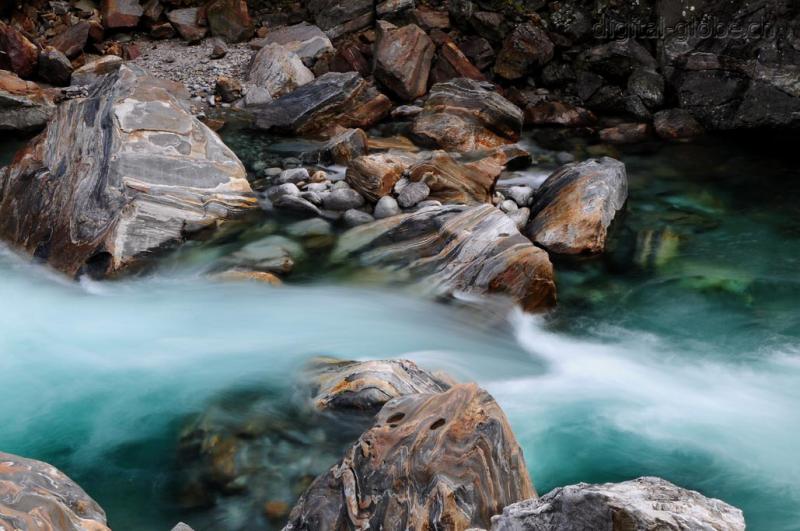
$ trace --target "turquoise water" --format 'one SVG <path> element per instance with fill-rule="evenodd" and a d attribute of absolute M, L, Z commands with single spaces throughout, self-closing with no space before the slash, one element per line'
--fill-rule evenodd
<path fill-rule="evenodd" d="M 549 316 L 531 317 L 497 305 L 454 306 L 422 300 L 400 289 L 342 283 L 309 264 L 284 287 L 210 283 L 199 265 L 232 251 L 236 243 L 194 245 L 141 278 L 111 283 L 72 283 L 3 249 L 0 259 L 0 450 L 50 461 L 73 477 L 105 508 L 114 530 L 168 529 L 181 519 L 200 529 L 242 529 L 235 510 L 188 511 L 178 502 L 182 469 L 176 453 L 181 429 L 210 404 L 238 389 L 260 389 L 289 397 L 296 373 L 307 359 L 321 354 L 355 359 L 407 357 L 430 369 L 442 369 L 463 380 L 476 380 L 490 390 L 508 413 L 539 492 L 576 481 L 614 481 L 655 474 L 743 508 L 750 530 L 800 530 L 800 337 L 800 184 L 795 167 L 771 150 L 726 141 L 619 154 L 628 166 L 632 189 L 628 210 L 614 232 L 607 257 L 557 263 L 561 307 Z"/>

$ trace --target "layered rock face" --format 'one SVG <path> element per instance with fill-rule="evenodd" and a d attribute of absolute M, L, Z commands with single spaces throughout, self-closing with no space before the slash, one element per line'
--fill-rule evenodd
<path fill-rule="evenodd" d="M 12 529 L 16 531 L 110 531 L 106 524 L 106 515 L 102 508 L 68 477 L 56 468 L 46 463 L 0 452 L 0 529 Z"/>
<path fill-rule="evenodd" d="M 436 394 L 414 394 L 395 399 L 387 403 L 377 416 L 375 422 L 347 452 L 341 462 L 315 481 L 292 510 L 286 530 L 391 529 L 462 529 L 485 524 L 507 504 L 535 495 L 520 448 L 502 411 L 490 395 L 473 384 L 454 385 L 449 391 Z"/>
<path fill-rule="evenodd" d="M 501 515 L 492 518 L 491 531 L 574 531 L 612 529 L 630 529 L 640 531 L 682 531 L 689 530 L 744 531 L 745 522 L 741 511 L 719 500 L 708 498 L 696 492 L 680 488 L 662 479 L 650 477 L 644 477 L 631 481 L 593 485 L 583 483 L 555 489 L 538 499 L 528 500 L 506 507 Z"/>
<path fill-rule="evenodd" d="M 382 20 L 378 25 L 378 34 L 375 49 L 375 77 L 398 97 L 406 101 L 412 101 L 426 93 L 431 63 L 435 49 L 433 42 L 421 28 L 413 24 L 398 28 Z"/>
<path fill-rule="evenodd" d="M 604 251 L 608 228 L 618 211 L 623 207 L 627 197 L 627 177 L 624 164 L 614 159 L 606 157 L 566 165 L 554 173 L 543 183 L 531 208 L 532 218 L 526 232 L 534 242 L 554 253 L 569 254 L 599 253 Z"/>
<path fill-rule="evenodd" d="M 363 266 L 384 268 L 420 282 L 434 292 L 449 294 L 456 292 L 479 293 L 497 293 L 509 296 L 516 301 L 527 311 L 538 311 L 554 306 L 556 297 L 553 269 L 546 252 L 536 247 L 518 231 L 513 220 L 494 207 L 485 204 L 471 207 L 460 205 L 424 208 L 413 213 L 394 216 L 350 230 L 340 238 L 332 259 L 339 261 L 355 260 Z"/>
<path fill-rule="evenodd" d="M 100 276 L 115 272 L 164 247 L 178 243 L 192 233 L 236 215 L 256 205 L 242 164 L 211 130 L 195 119 L 171 93 L 176 87 L 151 77 L 137 67 L 123 66 L 116 73 L 108 75 L 91 87 L 90 97 L 61 104 L 46 130 L 15 156 L 13 163 L 0 174 L 0 235 L 14 245 L 72 276 L 85 272 Z"/>

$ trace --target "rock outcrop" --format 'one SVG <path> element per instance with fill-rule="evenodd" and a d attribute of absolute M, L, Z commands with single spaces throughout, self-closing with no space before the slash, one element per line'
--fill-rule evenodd
<path fill-rule="evenodd" d="M 491 85 L 466 78 L 458 78 L 448 82 L 434 85 L 425 104 L 424 111 L 418 115 L 413 126 L 413 134 L 420 142 L 450 151 L 467 152 L 491 148 L 518 141 L 521 132 L 524 118 L 521 110 L 495 91 Z"/>
<path fill-rule="evenodd" d="M 403 101 L 412 101 L 424 95 L 427 91 L 428 79 L 432 60 L 435 50 L 433 42 L 423 30 L 416 25 L 412 24 L 399 28 L 382 20 L 378 25 L 377 38 L 375 46 L 375 65 L 374 74 L 377 80 Z"/>
<path fill-rule="evenodd" d="M 697 492 L 684 489 L 662 479 L 651 477 L 644 477 L 631 481 L 593 485 L 583 483 L 555 489 L 539 498 L 517 503 L 505 508 L 502 514 L 492 518 L 492 531 L 576 531 L 610 529 L 628 529 L 640 531 L 681 531 L 690 530 L 745 531 L 745 522 L 741 511 L 719 500 L 706 497 Z"/>
<path fill-rule="evenodd" d="M 0 237 L 71 276 L 84 272 L 100 277 L 120 270 L 164 247 L 178 243 L 191 234 L 256 206 L 243 165 L 212 131 L 194 118 L 173 94 L 177 87 L 151 77 L 138 67 L 122 66 L 116 73 L 108 75 L 91 87 L 89 97 L 62 103 L 44 132 L 17 154 L 12 164 L 0 174 Z"/>
<path fill-rule="evenodd" d="M 377 416 L 374 425 L 349 449 L 340 463 L 314 481 L 291 512 L 286 530 L 391 529 L 464 529 L 489 523 L 491 516 L 501 511 L 509 502 L 535 496 L 522 453 L 503 412 L 490 395 L 473 384 L 456 385 L 444 393 L 407 395 L 388 402 Z"/>
<path fill-rule="evenodd" d="M 311 82 L 315 79 L 314 75 L 303 63 L 299 56 L 280 44 L 273 43 L 265 46 L 254 56 L 248 76 L 248 81 L 258 87 L 266 89 L 272 98 L 278 98 L 291 92 L 298 88 Z"/>
<path fill-rule="evenodd" d="M 46 463 L 0 452 L 0 529 L 10 529 L 16 531 L 111 531 L 106 525 L 106 515 L 102 508 L 66 475 L 54 467 Z"/>
<path fill-rule="evenodd" d="M 10 131 L 29 132 L 42 129 L 50 118 L 55 112 L 54 95 L 31 82 L 24 81 L 11 72 L 0 70 L 0 131 Z"/>
<path fill-rule="evenodd" d="M 599 253 L 604 251 L 608 228 L 618 211 L 622 209 L 627 198 L 627 177 L 624 163 L 605 157 L 566 165 L 548 177 L 539 189 L 535 200 L 531 208 L 532 220 L 525 231 L 532 241 L 552 252 L 562 254 L 584 254 Z"/>
<path fill-rule="evenodd" d="M 419 283 L 430 292 L 441 294 L 452 294 L 457 292 L 503 294 L 515 300 L 527 311 L 540 311 L 555 305 L 556 292 L 553 276 L 553 269 L 546 252 L 536 247 L 518 231 L 513 220 L 494 207 L 485 204 L 471 207 L 451 205 L 440 207 L 423 208 L 415 212 L 386 218 L 351 230 L 342 235 L 333 254 L 333 260 L 339 262 L 357 263 L 363 266 L 384 269 Z"/>

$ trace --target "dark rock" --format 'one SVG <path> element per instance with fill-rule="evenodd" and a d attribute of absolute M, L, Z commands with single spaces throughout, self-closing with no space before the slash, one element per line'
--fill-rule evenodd
<path fill-rule="evenodd" d="M 689 111 L 682 109 L 671 109 L 656 113 L 653 120 L 655 130 L 659 137 L 666 140 L 671 140 L 688 139 L 703 135 L 705 131 Z"/>
<path fill-rule="evenodd" d="M 446 11 L 434 9 L 423 5 L 421 5 L 412 11 L 412 16 L 417 25 L 429 32 L 434 29 L 446 30 L 450 28 L 450 22 L 449 13 Z"/>
<path fill-rule="evenodd" d="M 495 53 L 490 43 L 485 38 L 473 36 L 465 39 L 459 43 L 459 47 L 469 59 L 479 70 L 483 71 L 487 69 L 495 63 Z"/>
<path fill-rule="evenodd" d="M 167 17 L 182 38 L 190 43 L 198 42 L 206 36 L 208 28 L 199 24 L 200 11 L 199 8 L 185 8 L 181 9 L 176 9 L 168 12 Z"/>
<path fill-rule="evenodd" d="M 371 74 L 371 64 L 364 52 L 361 45 L 352 41 L 344 41 L 338 45 L 336 52 L 331 63 L 331 71 L 344 72 L 354 71 L 366 77 Z"/>
<path fill-rule="evenodd" d="M 340 238 L 333 256 L 334 263 L 359 264 L 364 267 L 384 269 L 415 281 L 434 294 L 451 294 L 457 291 L 478 294 L 494 293 L 506 295 L 518 303 L 527 311 L 539 311 L 555 305 L 555 289 L 552 266 L 545 251 L 536 247 L 516 229 L 514 222 L 489 204 L 475 206 L 451 205 L 422 209 L 412 213 L 389 217 L 347 232 Z"/>
<path fill-rule="evenodd" d="M 32 132 L 43 128 L 54 113 L 56 108 L 53 95 L 44 90 L 35 83 L 24 81 L 14 74 L 4 70 L 0 70 L 0 131 Z"/>
<path fill-rule="evenodd" d="M 50 41 L 50 45 L 58 50 L 71 59 L 81 54 L 86 45 L 89 35 L 90 29 L 90 24 L 84 20 L 70 27 L 62 33 L 56 36 Z"/>
<path fill-rule="evenodd" d="M 598 45 L 581 54 L 579 62 L 589 68 L 594 72 L 611 80 L 622 82 L 626 82 L 629 76 L 636 70 L 640 68 L 654 70 L 657 66 L 656 60 L 652 56 L 645 48 L 633 39 L 624 39 Z"/>
<path fill-rule="evenodd" d="M 543 29 L 530 23 L 517 25 L 504 41 L 503 46 L 497 58 L 494 69 L 495 74 L 508 80 L 516 80 L 524 77 L 530 73 L 531 69 L 541 67 L 548 63 L 554 56 L 554 46 L 547 34 Z"/>
<path fill-rule="evenodd" d="M 314 18 L 316 24 L 331 38 L 336 38 L 348 33 L 358 31 L 372 24 L 374 17 L 372 0 L 353 0 L 346 2 L 338 0 L 311 0 L 305 4 L 309 12 Z"/>
<path fill-rule="evenodd" d="M 38 77 L 47 82 L 56 86 L 69 86 L 73 68 L 69 60 L 63 53 L 52 47 L 48 47 L 40 52 L 38 63 Z"/>
<path fill-rule="evenodd" d="M 445 83 L 439 83 L 432 87 L 423 112 L 417 118 L 413 126 L 413 133 L 417 139 L 426 144 L 440 147 L 447 150 L 465 152 L 491 148 L 507 143 L 516 142 L 519 138 L 523 123 L 523 111 L 494 91 L 491 85 L 464 78 L 458 78 Z"/>
<path fill-rule="evenodd" d="M 372 222 L 376 219 L 371 215 L 365 212 L 355 209 L 349 209 L 342 215 L 342 220 L 346 227 L 352 228 Z"/>
<path fill-rule="evenodd" d="M 276 208 L 293 212 L 299 214 L 310 216 L 317 216 L 321 215 L 319 208 L 310 201 L 304 198 L 291 195 L 285 195 L 280 197 L 273 202 L 273 206 Z"/>
<path fill-rule="evenodd" d="M 152 78 L 139 68 L 124 65 L 91 87 L 88 98 L 67 101 L 60 105 L 44 133 L 35 138 L 0 175 L 0 187 L 5 191 L 0 204 L 0 234 L 5 240 L 73 277 L 83 271 L 94 276 L 107 275 L 139 262 L 165 246 L 177 244 L 187 236 L 255 206 L 243 165 L 214 133 L 191 116 L 171 91 L 174 84 Z"/>
<path fill-rule="evenodd" d="M 248 77 L 249 82 L 267 90 L 273 98 L 278 98 L 293 91 L 298 88 L 309 83 L 315 79 L 314 75 L 303 63 L 299 56 L 281 45 L 272 43 L 265 46 L 256 54 L 250 66 Z"/>
<path fill-rule="evenodd" d="M 412 101 L 426 93 L 431 63 L 435 50 L 434 44 L 421 28 L 413 24 L 398 28 L 386 22 L 379 22 L 375 50 L 375 68 L 374 73 L 377 80 L 397 96 L 406 101 Z"/>
<path fill-rule="evenodd" d="M 583 483 L 555 489 L 538 499 L 527 500 L 506 507 L 501 515 L 492 518 L 492 531 L 580 531 L 590 529 L 632 529 L 644 531 L 681 531 L 688 530 L 745 531 L 745 521 L 741 511 L 719 500 L 706 497 L 697 492 L 680 488 L 660 478 L 644 477 L 631 481 L 593 485 Z"/>
<path fill-rule="evenodd" d="M 548 97 L 524 97 L 523 102 L 525 124 L 534 126 L 551 125 L 566 127 L 582 127 L 594 124 L 597 119 L 592 112 L 582 107 L 576 106 L 566 102 Z"/>
<path fill-rule="evenodd" d="M 532 241 L 552 252 L 562 254 L 600 253 L 604 250 L 608 229 L 617 212 L 622 209 L 627 198 L 627 177 L 624 163 L 605 157 L 566 165 L 555 172 L 543 183 L 531 208 L 532 218 L 526 232 Z"/>
<path fill-rule="evenodd" d="M 348 183 L 370 201 L 375 202 L 384 196 L 388 195 L 406 170 L 414 163 L 415 159 L 407 155 L 394 153 L 384 153 L 362 156 L 352 160 L 347 170 L 346 179 Z"/>
<path fill-rule="evenodd" d="M 36 73 L 39 51 L 37 47 L 21 32 L 4 22 L 0 21 L 0 69 L 10 71 L 22 78 L 30 78 Z"/>
<path fill-rule="evenodd" d="M 0 452 L 0 528 L 18 531 L 111 531 L 106 525 L 106 515 L 102 508 L 74 482 L 58 469 L 46 463 Z"/>
<path fill-rule="evenodd" d="M 146 23 L 151 26 L 157 23 L 161 18 L 165 10 L 163 4 L 158 0 L 145 0 L 142 6 L 143 10 L 142 16 Z"/>
<path fill-rule="evenodd" d="M 403 208 L 410 208 L 427 199 L 430 194 L 430 188 L 423 182 L 410 182 L 408 185 L 404 186 L 402 190 L 398 195 L 398 203 Z"/>
<path fill-rule="evenodd" d="M 104 26 L 109 29 L 128 28 L 135 28 L 139 23 L 144 11 L 138 0 L 102 0 L 101 11 Z"/>
<path fill-rule="evenodd" d="M 649 125 L 644 123 L 624 123 L 618 125 L 600 130 L 598 134 L 601 141 L 611 144 L 630 144 L 643 142 L 651 138 L 651 129 Z"/>
<path fill-rule="evenodd" d="M 217 38 L 211 39 L 212 50 L 210 54 L 210 58 L 215 60 L 224 58 L 228 52 L 228 47 L 224 40 Z"/>
<path fill-rule="evenodd" d="M 560 62 L 550 62 L 542 69 L 541 78 L 542 84 L 547 87 L 562 87 L 577 80 L 577 75 L 571 64 Z"/>
<path fill-rule="evenodd" d="M 325 209 L 337 211 L 343 211 L 362 207 L 365 203 L 364 197 L 355 190 L 348 188 L 335 189 L 323 196 L 323 205 Z"/>
<path fill-rule="evenodd" d="M 288 94 L 256 110 L 256 127 L 267 130 L 271 129 L 302 134 L 307 134 L 321 131 L 336 125 L 347 127 L 367 127 L 375 123 L 387 115 L 391 109 L 391 101 L 384 95 L 378 92 L 355 72 L 339 73 L 332 72 L 324 75 Z"/>
<path fill-rule="evenodd" d="M 231 43 L 244 41 L 252 37 L 254 30 L 253 23 L 248 10 L 247 0 L 213 0 L 206 6 L 206 15 L 210 31 L 212 35 L 220 37 Z"/>
<path fill-rule="evenodd" d="M 155 24 L 151 27 L 150 36 L 154 39 L 159 40 L 168 39 L 174 37 L 176 33 L 173 25 L 169 22 L 164 22 Z"/>
<path fill-rule="evenodd" d="M 474 31 L 480 36 L 484 37 L 493 42 L 501 42 L 509 33 L 513 27 L 507 19 L 501 13 L 484 11 L 474 11 L 468 20 Z"/>
<path fill-rule="evenodd" d="M 415 0 L 380 0 L 376 2 L 375 11 L 378 19 L 393 21 L 406 19 L 409 11 L 415 7 Z"/>
<path fill-rule="evenodd" d="M 665 85 L 665 81 L 661 75 L 653 71 L 642 69 L 636 69 L 628 79 L 627 90 L 629 94 L 636 96 L 650 109 L 656 108 L 662 105 L 664 101 Z"/>
<path fill-rule="evenodd" d="M 473 65 L 465 55 L 452 40 L 449 39 L 441 45 L 437 54 L 435 63 L 431 71 L 431 82 L 436 83 L 446 82 L 454 78 L 464 77 L 480 81 L 486 81 L 485 77 L 477 67 Z"/>

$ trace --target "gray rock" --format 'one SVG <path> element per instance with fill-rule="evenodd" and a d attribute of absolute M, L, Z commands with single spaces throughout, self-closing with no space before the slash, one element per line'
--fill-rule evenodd
<path fill-rule="evenodd" d="M 403 208 L 409 208 L 414 206 L 428 197 L 430 193 L 430 188 L 425 183 L 419 182 L 411 182 L 402 189 L 398 196 L 398 203 Z"/>
<path fill-rule="evenodd" d="M 365 202 L 364 198 L 357 192 L 349 188 L 337 188 L 335 185 L 333 190 L 323 195 L 323 205 L 325 209 L 342 211 L 362 207 Z"/>
<path fill-rule="evenodd" d="M 272 201 L 284 196 L 300 196 L 300 191 L 296 184 L 292 183 L 284 183 L 284 184 L 272 186 L 266 190 L 266 196 Z"/>
<path fill-rule="evenodd" d="M 278 44 L 283 46 L 289 51 L 296 54 L 307 65 L 312 65 L 320 56 L 336 51 L 328 37 L 319 27 L 304 22 L 299 24 L 271 29 L 263 40 L 264 44 Z"/>
<path fill-rule="evenodd" d="M 344 212 L 342 219 L 346 226 L 351 228 L 373 222 L 376 219 L 371 215 L 362 211 L 354 209 L 350 209 Z"/>
<path fill-rule="evenodd" d="M 296 184 L 302 181 L 308 181 L 309 177 L 309 173 L 307 169 L 302 167 L 298 168 L 295 168 L 284 170 L 277 179 L 276 182 L 280 184 L 287 183 L 292 183 Z"/>
<path fill-rule="evenodd" d="M 282 168 L 278 167 L 272 167 L 270 168 L 266 168 L 263 172 L 264 177 L 266 177 L 272 179 L 276 178 L 281 175 L 284 170 Z"/>
<path fill-rule="evenodd" d="M 299 244 L 285 237 L 277 235 L 272 235 L 246 245 L 231 255 L 226 261 L 234 266 L 243 266 L 258 271 L 282 274 L 290 272 L 294 267 L 295 261 L 304 257 L 304 251 Z"/>
<path fill-rule="evenodd" d="M 273 202 L 273 206 L 278 209 L 292 212 L 303 215 L 312 216 L 317 216 L 321 215 L 320 209 L 308 200 L 298 196 L 289 195 L 285 195 L 280 197 Z"/>
<path fill-rule="evenodd" d="M 310 0 L 304 4 L 319 26 L 332 40 L 346 33 L 358 31 L 370 25 L 374 21 L 373 0 L 353 0 L 346 2 L 338 0 Z"/>
<path fill-rule="evenodd" d="M 8 71 L 0 70 L 0 131 L 15 131 L 27 133 L 39 130 L 43 128 L 56 111 L 53 96 L 34 83 L 25 81 Z"/>
<path fill-rule="evenodd" d="M 314 182 L 306 184 L 306 190 L 310 192 L 314 192 L 319 193 L 324 192 L 330 189 L 331 185 L 330 181 L 324 181 L 326 182 L 314 183 Z"/>
<path fill-rule="evenodd" d="M 405 177 L 401 177 L 395 184 L 393 190 L 395 194 L 395 195 L 399 195 L 403 190 L 410 182 L 410 180 L 409 179 Z"/>
<path fill-rule="evenodd" d="M 680 488 L 660 478 L 645 477 L 630 481 L 592 485 L 584 483 L 555 489 L 538 499 L 531 499 L 506 507 L 502 514 L 492 518 L 492 531 L 576 531 L 610 529 L 628 529 L 640 531 L 745 531 L 745 521 L 741 511 L 719 500 L 706 497 L 697 492 Z"/>
<path fill-rule="evenodd" d="M 303 63 L 298 55 L 279 44 L 272 43 L 262 48 L 255 56 L 251 64 L 248 76 L 248 82 L 266 89 L 273 98 L 278 98 L 293 91 L 298 88 L 309 83 L 315 79 L 314 75 Z"/>
<path fill-rule="evenodd" d="M 511 212 L 507 213 L 508 217 L 513 220 L 518 230 L 523 231 L 528 223 L 530 218 L 530 209 L 527 207 L 523 207 Z"/>
<path fill-rule="evenodd" d="M 393 196 L 385 196 L 380 198 L 376 204 L 374 210 L 374 217 L 377 219 L 381 219 L 386 218 L 400 214 L 401 210 L 397 201 Z"/>
<path fill-rule="evenodd" d="M 123 63 L 122 58 L 112 55 L 107 55 L 86 64 L 72 73 L 70 85 L 79 86 L 91 85 L 101 77 L 117 71 Z"/>
<path fill-rule="evenodd" d="M 528 186 L 513 186 L 505 191 L 505 195 L 516 203 L 520 207 L 530 206 L 534 195 L 534 190 Z"/>
<path fill-rule="evenodd" d="M 319 192 L 305 191 L 301 193 L 301 197 L 306 200 L 319 207 L 323 205 L 323 193 Z"/>
<path fill-rule="evenodd" d="M 243 105 L 246 107 L 257 107 L 266 105 L 273 101 L 272 95 L 270 93 L 266 88 L 257 86 L 252 84 L 247 86 L 245 92 L 243 100 Z"/>
<path fill-rule="evenodd" d="M 512 199 L 508 199 L 501 202 L 498 207 L 500 210 L 507 214 L 517 211 L 519 208 L 518 204 Z"/>
<path fill-rule="evenodd" d="M 174 526 L 171 531 L 194 531 L 193 528 L 182 522 L 181 522 Z"/>
<path fill-rule="evenodd" d="M 286 231 L 288 235 L 298 238 L 305 238 L 319 236 L 327 236 L 333 233 L 331 223 L 321 218 L 314 218 L 297 222 L 287 226 Z"/>
<path fill-rule="evenodd" d="M 664 103 L 665 87 L 665 82 L 663 77 L 655 71 L 644 69 L 636 69 L 628 79 L 627 90 L 630 95 L 638 97 L 649 110 L 660 106 Z"/>
<path fill-rule="evenodd" d="M 570 163 L 575 161 L 575 157 L 572 153 L 564 151 L 560 151 L 555 154 L 555 160 L 560 164 L 565 164 Z"/>
<path fill-rule="evenodd" d="M 657 66 L 656 60 L 652 56 L 644 47 L 632 38 L 617 40 L 595 46 L 581 54 L 578 61 L 594 72 L 608 79 L 623 82 L 637 69 L 655 70 Z"/>
<path fill-rule="evenodd" d="M 45 81 L 56 86 L 65 86 L 69 85 L 73 70 L 72 64 L 64 54 L 55 48 L 50 47 L 40 52 L 38 62 L 38 76 Z"/>
<path fill-rule="evenodd" d="M 428 199 L 430 200 L 426 200 L 419 202 L 416 206 L 417 210 L 424 208 L 437 208 L 442 206 L 442 203 L 437 200 Z"/>
<path fill-rule="evenodd" d="M 352 189 L 352 188 L 349 183 L 343 180 L 339 180 L 334 183 L 333 182 L 332 189 L 338 190 L 341 189 Z"/>

